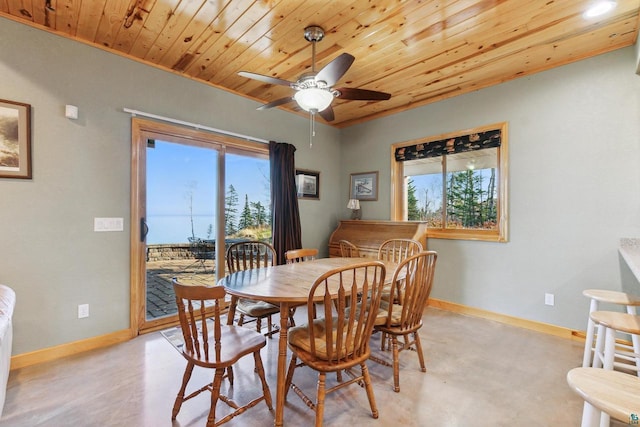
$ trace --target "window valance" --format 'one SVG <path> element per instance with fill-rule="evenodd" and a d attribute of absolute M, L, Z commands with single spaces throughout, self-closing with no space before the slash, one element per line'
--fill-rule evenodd
<path fill-rule="evenodd" d="M 441 156 L 469 151 L 498 147 L 501 145 L 502 129 L 494 129 L 483 132 L 474 133 L 438 140 L 397 148 L 395 151 L 395 159 L 399 162 L 424 158 Z"/>

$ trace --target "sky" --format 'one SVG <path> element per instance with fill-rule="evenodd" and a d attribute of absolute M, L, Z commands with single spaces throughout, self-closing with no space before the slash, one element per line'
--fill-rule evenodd
<path fill-rule="evenodd" d="M 193 205 L 193 214 L 197 237 L 206 237 L 208 225 L 216 223 L 214 217 L 217 183 L 217 152 L 212 149 L 155 140 L 155 148 L 147 148 L 147 222 L 150 230 L 146 243 L 177 243 L 186 242 L 191 233 L 190 218 L 190 200 Z M 226 168 L 225 189 L 232 183 L 238 195 L 238 211 L 243 210 L 246 194 L 251 202 L 261 202 L 265 207 L 269 207 L 269 163 L 267 159 L 260 159 L 232 154 L 225 154 Z"/>

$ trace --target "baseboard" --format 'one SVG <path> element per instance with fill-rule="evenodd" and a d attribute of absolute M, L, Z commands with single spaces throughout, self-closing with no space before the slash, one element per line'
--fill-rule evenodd
<path fill-rule="evenodd" d="M 501 323 L 523 328 L 577 341 L 585 341 L 585 331 L 578 331 L 546 323 L 529 320 L 476 308 L 436 299 L 429 299 L 428 306 L 448 311 L 496 321 Z"/>
<path fill-rule="evenodd" d="M 130 340 L 135 335 L 127 329 L 103 335 L 22 354 L 11 356 L 11 370 L 50 361 L 64 357 Z M 577 341 L 584 341 L 585 337 L 584 331 L 579 331 L 544 323 L 511 316 L 437 299 L 429 299 L 428 306 L 448 311 L 496 321 L 502 323 Z"/>
<path fill-rule="evenodd" d="M 90 350 L 100 348 L 130 340 L 134 336 L 131 330 L 127 329 L 103 335 L 82 340 L 42 349 L 27 353 L 12 356 L 10 368 L 12 370 L 53 360 Z"/>

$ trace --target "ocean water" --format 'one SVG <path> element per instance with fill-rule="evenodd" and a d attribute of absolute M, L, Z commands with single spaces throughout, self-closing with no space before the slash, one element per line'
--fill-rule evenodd
<path fill-rule="evenodd" d="M 192 236 L 191 225 L 191 216 L 187 215 L 150 215 L 147 219 L 147 225 L 149 229 L 146 240 L 147 244 L 184 243 L 189 243 L 188 238 Z M 215 215 L 193 215 L 193 225 L 195 237 L 205 239 L 215 239 Z M 211 234 L 207 233 L 211 224 Z"/>

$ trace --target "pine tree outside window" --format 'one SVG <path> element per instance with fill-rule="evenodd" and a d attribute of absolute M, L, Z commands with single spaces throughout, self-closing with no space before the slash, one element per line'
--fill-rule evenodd
<path fill-rule="evenodd" d="M 507 241 L 507 148 L 506 122 L 465 131 L 396 144 L 392 145 L 392 174 L 394 178 L 392 192 L 392 220 L 426 221 L 428 225 L 427 237 L 438 238 L 498 241 Z"/>

